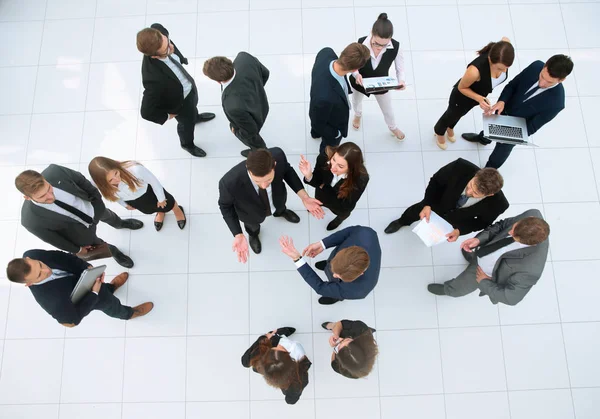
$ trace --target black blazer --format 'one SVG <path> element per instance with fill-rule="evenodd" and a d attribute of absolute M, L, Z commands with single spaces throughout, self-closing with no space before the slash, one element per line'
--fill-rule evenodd
<path fill-rule="evenodd" d="M 465 208 L 455 208 L 460 196 L 468 183 L 472 179 L 479 169 L 475 164 L 460 158 L 443 167 L 432 176 L 426 190 L 422 204 L 430 206 L 439 215 L 446 220 L 463 235 L 475 231 L 481 230 L 492 224 L 496 218 L 508 208 L 509 204 L 502 191 L 490 197 L 485 198 L 473 205 Z"/>
<path fill-rule="evenodd" d="M 333 174 L 330 169 L 328 156 L 320 154 L 317 158 L 310 183 L 304 177 L 304 183 L 311 185 L 315 188 L 315 198 L 322 202 L 324 206 L 328 208 L 336 214 L 342 214 L 350 212 L 355 208 L 356 204 L 365 190 L 369 180 L 368 174 L 361 175 L 358 183 L 354 188 L 349 197 L 342 199 L 337 198 L 338 193 L 345 180 L 339 180 L 332 188 L 331 183 L 333 179 Z"/>
<path fill-rule="evenodd" d="M 141 115 L 143 119 L 162 125 L 168 120 L 168 114 L 179 114 L 184 102 L 183 88 L 178 78 L 168 66 L 160 60 L 144 55 L 141 70 L 144 89 L 141 107 Z M 179 57 L 181 64 L 188 64 L 188 60 L 182 54 L 172 40 L 175 49 L 174 53 Z M 155 23 L 150 27 L 160 31 L 163 35 L 168 36 L 169 32 L 161 24 Z M 195 83 L 193 83 L 193 90 L 196 89 Z"/>
<path fill-rule="evenodd" d="M 91 203 L 94 209 L 94 224 L 88 228 L 79 222 L 67 216 L 57 213 L 36 205 L 28 200 L 24 201 L 21 212 L 21 224 L 30 232 L 45 242 L 57 248 L 76 254 L 82 246 L 102 243 L 93 241 L 98 240 L 95 233 L 95 228 L 105 210 L 100 192 L 80 173 L 62 166 L 52 164 L 41 173 L 48 182 L 54 187 L 62 190 Z"/>
<path fill-rule="evenodd" d="M 538 60 L 534 62 L 527 67 L 506 85 L 498 100 L 505 102 L 505 106 L 503 114 L 526 118 L 528 135 L 532 135 L 544 125 L 552 120 L 565 106 L 565 93 L 562 83 L 524 102 L 525 94 L 539 78 L 540 73 L 544 67 L 544 63 Z"/>
<path fill-rule="evenodd" d="M 264 207 L 248 174 L 245 160 L 235 166 L 219 180 L 219 199 L 218 204 L 224 219 L 233 235 L 242 233 L 240 222 L 256 225 L 262 223 L 266 217 Z M 288 162 L 285 153 L 279 147 L 269 149 L 276 163 L 274 180 L 271 184 L 273 204 L 278 214 L 286 209 L 287 192 L 285 182 L 296 193 L 303 189 L 302 183 L 297 174 Z"/>
<path fill-rule="evenodd" d="M 77 283 L 82 272 L 87 269 L 89 265 L 81 259 L 71 254 L 59 251 L 34 250 L 30 250 L 24 253 L 23 257 L 28 257 L 42 262 L 52 269 L 59 269 L 69 273 L 69 276 L 61 278 L 39 285 L 33 285 L 28 287 L 36 300 L 43 309 L 60 323 L 66 324 L 71 323 L 78 325 L 83 317 L 87 316 L 93 309 L 99 299 L 98 295 L 90 291 L 78 304 L 73 304 L 70 298 L 72 292 Z"/>
<path fill-rule="evenodd" d="M 257 137 L 267 117 L 269 110 L 268 100 L 264 87 L 269 77 L 269 70 L 255 57 L 245 52 L 240 52 L 233 62 L 235 70 L 235 76 L 232 82 L 222 92 L 222 104 L 224 112 L 234 130 L 237 137 L 245 139 L 251 142 Z"/>
<path fill-rule="evenodd" d="M 328 47 L 323 49 L 317 54 L 311 75 L 311 83 L 309 113 L 312 128 L 316 133 L 328 138 L 337 138 L 340 130 L 342 137 L 347 137 L 348 133 L 349 113 L 349 105 L 348 100 L 344 91 L 337 80 L 332 76 L 329 68 L 332 61 L 339 59 L 332 49 Z M 350 94 L 352 91 L 346 77 L 345 80 Z"/>
<path fill-rule="evenodd" d="M 286 389 L 280 389 L 285 396 L 285 400 L 287 404 L 294 404 L 299 400 L 304 388 L 309 384 L 308 375 L 308 371 L 313 363 L 305 356 L 298 363 L 300 383 L 295 383 Z M 266 335 L 261 335 L 243 355 L 241 359 L 242 365 L 249 369 L 251 360 L 259 354 L 258 350 L 260 343 L 267 339 Z M 281 337 L 276 334 L 270 338 L 270 343 L 271 347 L 277 347 Z M 279 333 L 279 328 L 275 333 Z M 256 371 L 253 367 L 253 371 L 256 372 Z"/>
<path fill-rule="evenodd" d="M 357 226 L 352 226 L 341 230 L 327 237 L 322 240 L 325 248 L 336 247 L 330 255 L 325 270 L 328 281 L 323 281 L 307 263 L 297 269 L 304 279 L 319 295 L 339 299 L 363 299 L 373 290 L 377 283 L 380 271 L 381 259 L 381 249 L 377 234 L 371 227 Z M 366 250 L 370 259 L 370 265 L 364 273 L 352 282 L 344 282 L 334 277 L 330 267 L 330 262 L 340 250 L 352 246 L 359 246 Z"/>

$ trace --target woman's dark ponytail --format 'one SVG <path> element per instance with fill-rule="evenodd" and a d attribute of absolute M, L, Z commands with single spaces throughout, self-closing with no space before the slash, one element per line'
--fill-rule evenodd
<path fill-rule="evenodd" d="M 503 40 L 498 42 L 491 42 L 481 49 L 482 50 L 477 51 L 478 55 L 487 54 L 492 64 L 496 64 L 500 63 L 508 67 L 509 67 L 514 63 L 515 53 L 513 45 L 509 42 Z"/>
<path fill-rule="evenodd" d="M 373 25 L 372 30 L 372 35 L 384 39 L 388 39 L 392 38 L 393 34 L 393 27 L 392 23 L 388 19 L 387 13 L 381 13 L 376 21 Z"/>

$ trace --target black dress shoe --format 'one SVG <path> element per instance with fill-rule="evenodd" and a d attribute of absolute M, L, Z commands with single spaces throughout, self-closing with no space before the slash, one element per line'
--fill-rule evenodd
<path fill-rule="evenodd" d="M 344 301 L 342 300 L 329 297 L 320 297 L 318 301 L 320 305 L 331 305 L 336 303 L 339 301 Z"/>
<path fill-rule="evenodd" d="M 126 268 L 131 268 L 135 265 L 131 258 L 123 253 L 117 248 L 114 246 L 110 245 L 109 247 L 111 251 L 111 254 L 114 260 L 120 265 Z"/>
<path fill-rule="evenodd" d="M 406 225 L 399 220 L 401 219 L 398 219 L 393 221 L 385 228 L 384 232 L 387 234 L 391 234 L 396 232 L 402 227 Z"/>
<path fill-rule="evenodd" d="M 240 153 L 243 157 L 247 158 L 251 150 L 252 149 L 244 149 L 246 150 L 242 150 Z"/>
<path fill-rule="evenodd" d="M 444 291 L 444 285 L 442 284 L 437 284 L 433 283 L 428 285 L 427 288 L 430 293 L 440 296 L 442 295 L 446 295 Z"/>
<path fill-rule="evenodd" d="M 292 210 L 286 209 L 281 214 L 277 215 L 274 214 L 275 217 L 282 217 L 288 221 L 288 222 L 295 223 L 299 223 L 300 219 L 298 215 L 294 212 Z"/>
<path fill-rule="evenodd" d="M 292 327 L 280 327 L 282 328 L 278 328 L 276 332 L 278 335 L 282 335 L 288 337 L 295 333 L 296 329 Z"/>
<path fill-rule="evenodd" d="M 463 139 L 470 142 L 479 143 L 483 145 L 486 145 L 491 143 L 492 142 L 483 138 L 478 134 L 474 133 L 463 133 L 461 136 Z"/>
<path fill-rule="evenodd" d="M 327 225 L 326 229 L 327 231 L 331 231 L 334 230 L 340 226 L 343 221 L 339 216 L 337 216 Z"/>
<path fill-rule="evenodd" d="M 255 254 L 260 254 L 262 249 L 262 246 L 260 240 L 258 236 L 249 236 L 249 244 L 251 248 Z"/>
<path fill-rule="evenodd" d="M 135 219 L 125 219 L 127 220 L 123 220 L 123 221 L 120 228 L 124 228 L 133 230 L 137 230 L 142 228 L 143 226 L 143 222 L 139 220 Z"/>
<path fill-rule="evenodd" d="M 181 147 L 185 150 L 191 154 L 196 157 L 204 157 L 206 156 L 206 152 L 200 148 L 196 146 L 193 146 L 189 147 Z"/>
<path fill-rule="evenodd" d="M 215 114 L 213 113 L 201 113 L 199 114 L 198 114 L 196 119 L 196 123 L 205 122 L 209 121 L 215 118 Z"/>
<path fill-rule="evenodd" d="M 156 231 L 160 231 L 162 229 L 163 225 L 163 221 L 160 222 L 155 220 L 154 222 L 154 226 L 156 230 Z"/>
<path fill-rule="evenodd" d="M 184 220 L 177 220 L 178 227 L 182 230 L 183 230 L 186 224 L 187 220 L 186 218 L 182 219 Z M 179 208 L 182 212 L 184 216 L 185 217 L 184 207 L 179 206 Z"/>
<path fill-rule="evenodd" d="M 324 261 L 319 261 L 315 263 L 315 268 L 320 269 L 318 270 L 324 271 L 326 267 L 327 263 L 327 261 L 322 260 Z"/>
<path fill-rule="evenodd" d="M 327 326 L 329 323 L 333 323 L 331 322 L 325 322 L 321 324 L 322 328 L 326 330 L 331 330 L 327 328 Z"/>

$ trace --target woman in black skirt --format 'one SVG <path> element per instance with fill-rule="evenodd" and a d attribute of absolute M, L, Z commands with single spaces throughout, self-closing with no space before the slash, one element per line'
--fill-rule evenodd
<path fill-rule="evenodd" d="M 160 231 L 163 225 L 165 214 L 173 209 L 180 230 L 186 226 L 186 219 L 183 208 L 177 204 L 173 196 L 166 191 L 156 177 L 140 163 L 133 161 L 125 161 L 121 162 L 100 156 L 94 158 L 89 164 L 88 169 L 91 177 L 105 199 L 118 203 L 130 210 L 136 209 L 145 214 L 151 214 L 156 213 L 154 224 L 156 230 Z"/>
<path fill-rule="evenodd" d="M 327 226 L 328 231 L 336 229 L 351 213 L 366 187 L 369 180 L 369 176 L 365 167 L 361 150 L 354 142 L 347 142 L 335 147 L 326 147 L 325 154 L 320 154 L 317 158 L 314 171 L 312 171 L 310 163 L 301 155 L 299 168 L 304 177 L 304 182 L 315 188 L 315 198 L 337 215 Z"/>
<path fill-rule="evenodd" d="M 492 108 L 486 97 L 497 86 L 505 82 L 508 77 L 508 69 L 513 63 L 515 54 L 514 49 L 508 38 L 504 37 L 500 42 L 492 42 L 477 52 L 479 56 L 469 64 L 464 75 L 454 86 L 451 92 L 448 108 L 435 125 L 434 129 L 436 145 L 443 150 L 447 149 L 446 137 L 451 143 L 455 143 L 454 125 L 474 107 L 478 105 L 486 112 Z"/>

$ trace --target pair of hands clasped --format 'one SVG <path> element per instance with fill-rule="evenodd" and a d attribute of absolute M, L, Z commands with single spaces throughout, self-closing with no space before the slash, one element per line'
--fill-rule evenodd
<path fill-rule="evenodd" d="M 480 240 L 476 238 L 470 238 L 461 243 L 460 248 L 467 253 L 471 253 L 473 249 L 480 245 Z M 479 284 L 483 279 L 491 279 L 481 268 L 479 265 L 476 272 L 476 280 Z"/>
<path fill-rule="evenodd" d="M 431 212 L 432 210 L 430 206 L 425 206 L 421 211 L 419 214 L 419 218 L 422 220 L 424 218 L 426 219 L 426 223 L 430 221 Z M 451 233 L 446 234 L 447 240 L 449 242 L 455 242 L 458 238 L 460 236 L 460 232 L 458 229 L 454 229 Z"/>

